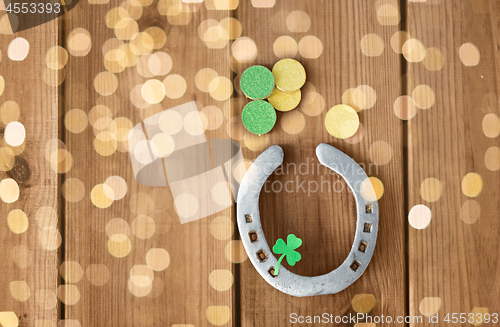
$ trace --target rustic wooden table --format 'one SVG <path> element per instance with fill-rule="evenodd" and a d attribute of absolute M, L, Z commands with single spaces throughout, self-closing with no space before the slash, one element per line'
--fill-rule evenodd
<path fill-rule="evenodd" d="M 0 305 L 0 326 L 24 326 L 288 326 L 298 317 L 368 313 L 372 318 L 392 316 L 393 322 L 359 323 L 357 327 L 390 326 L 496 325 L 492 317 L 500 312 L 499 208 L 500 152 L 499 146 L 500 4 L 494 0 L 337 0 L 209 0 L 196 4 L 185 4 L 178 0 L 82 0 L 74 9 L 58 19 L 12 35 L 5 12 L 0 12 Z M 380 206 L 379 236 L 373 259 L 363 276 L 346 290 L 334 295 L 303 298 L 290 297 L 269 286 L 253 268 L 240 244 L 233 206 L 208 217 L 180 225 L 170 188 L 141 186 L 134 178 L 127 146 L 128 130 L 151 115 L 194 99 L 207 120 L 206 139 L 231 138 L 240 142 L 247 165 L 272 143 L 284 148 L 285 162 L 308 170 L 273 175 L 270 180 L 296 187 L 292 192 L 262 192 L 261 201 L 263 227 L 270 242 L 293 232 L 303 240 L 300 263 L 286 269 L 307 276 L 321 275 L 338 267 L 349 253 L 354 236 L 356 215 L 354 198 L 341 177 L 317 170 L 315 146 L 323 141 L 339 148 L 365 167 L 375 186 Z M 270 67 L 281 58 L 294 57 L 304 65 L 308 77 L 299 109 L 278 115 L 276 126 L 268 135 L 256 136 L 244 131 L 239 116 L 247 101 L 239 88 L 239 76 L 248 66 L 258 64 Z M 356 136 L 344 140 L 331 137 L 323 126 L 327 110 L 338 103 L 350 104 L 358 111 L 361 126 Z M 141 93 L 141 85 L 154 78 L 164 83 L 159 102 Z M 467 323 L 443 321 L 462 314 L 491 314 L 490 323 L 475 317 Z M 26 130 L 25 140 L 18 125 L 5 126 L 18 120 Z M 439 314 L 440 324 L 430 323 L 428 316 Z M 328 183 L 336 188 L 313 188 Z M 351 321 L 331 325 L 353 326 Z M 411 321 L 395 321 L 408 315 Z"/>

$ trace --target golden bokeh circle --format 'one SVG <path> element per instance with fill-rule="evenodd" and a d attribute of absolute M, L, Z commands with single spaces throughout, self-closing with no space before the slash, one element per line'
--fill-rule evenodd
<path fill-rule="evenodd" d="M 383 184 L 381 180 L 375 177 L 370 177 L 362 181 L 360 188 L 360 191 L 363 198 L 367 201 L 371 202 L 379 200 L 383 195 L 385 190 Z"/>
<path fill-rule="evenodd" d="M 168 252 L 164 249 L 162 248 L 152 248 L 147 252 L 146 257 L 146 261 L 148 265 L 152 270 L 157 271 L 162 271 L 166 269 L 169 265 L 170 263 L 170 256 Z"/>
<path fill-rule="evenodd" d="M 98 184 L 93 187 L 93 188 L 91 192 L 91 200 L 94 205 L 99 208 L 106 208 L 110 206 L 114 202 L 113 198 L 109 198 L 106 194 L 113 194 L 113 191 L 108 185 L 104 184 Z"/>
<path fill-rule="evenodd" d="M 0 171 L 8 171 L 12 169 L 15 163 L 15 155 L 13 150 L 9 147 L 5 146 L 6 147 L 0 147 Z"/>
<path fill-rule="evenodd" d="M 58 288 L 58 297 L 61 301 L 63 303 L 68 306 L 76 305 L 79 301 L 81 296 L 79 290 L 77 286 L 69 284 L 70 285 L 59 285 Z"/>
<path fill-rule="evenodd" d="M 166 42 L 167 38 L 165 33 L 163 29 L 159 27 L 155 26 L 151 26 L 153 27 L 148 27 L 144 32 L 148 34 L 152 37 L 153 41 L 153 49 L 161 49 L 164 45 Z"/>
<path fill-rule="evenodd" d="M 163 83 L 165 87 L 166 96 L 171 99 L 177 99 L 183 96 L 186 91 L 187 87 L 187 83 L 183 77 L 177 74 L 171 74 L 173 75 L 169 75 L 164 79 Z"/>
<path fill-rule="evenodd" d="M 68 55 L 67 51 L 63 47 L 57 46 L 52 46 L 47 52 L 45 58 L 45 62 L 48 68 L 53 69 L 63 69 L 66 64 L 68 59 Z"/>
<path fill-rule="evenodd" d="M 109 156 L 115 153 L 116 149 L 117 151 L 118 142 L 116 139 L 114 134 L 110 132 L 104 131 L 106 132 L 100 132 L 96 137 L 94 141 L 94 147 L 97 153 L 98 153 L 102 156 Z"/>
<path fill-rule="evenodd" d="M 307 32 L 310 28 L 311 26 L 311 19 L 309 15 L 305 12 L 301 10 L 295 10 L 297 11 L 293 11 L 289 14 L 288 15 L 286 19 L 286 25 L 288 29 L 292 32 L 301 33 Z"/>
<path fill-rule="evenodd" d="M 38 289 L 40 290 L 36 290 L 35 295 L 34 293 L 35 302 L 38 306 L 39 307 L 44 310 L 50 310 L 54 309 L 57 305 L 57 296 L 55 291 L 48 289 Z"/>
<path fill-rule="evenodd" d="M 412 118 L 416 115 L 417 111 L 417 108 L 413 100 L 410 96 L 405 95 L 397 98 L 394 103 L 393 108 L 394 112 L 398 118 L 402 119 L 403 120 L 408 120 Z"/>
<path fill-rule="evenodd" d="M 427 317 L 431 317 L 436 315 L 439 311 L 440 310 L 442 305 L 442 301 L 441 298 L 437 297 L 426 297 L 421 300 L 421 301 L 419 305 L 419 310 L 421 314 Z"/>
<path fill-rule="evenodd" d="M 392 36 L 390 42 L 392 48 L 394 52 L 398 54 L 402 54 L 402 48 L 404 44 L 410 37 L 408 33 L 404 31 L 396 31 Z"/>
<path fill-rule="evenodd" d="M 475 66 L 479 64 L 480 60 L 480 54 L 479 50 L 474 44 L 470 43 L 465 43 L 460 47 L 459 52 L 459 56 L 462 62 L 465 66 Z"/>
<path fill-rule="evenodd" d="M 488 317 L 487 314 L 490 314 L 489 309 L 490 308 L 484 307 L 474 307 L 469 314 L 473 317 L 474 317 L 473 322 L 469 322 L 474 326 L 479 326 L 486 322 L 486 317 Z M 466 317 L 470 317 L 469 315 Z"/>
<path fill-rule="evenodd" d="M 60 233 L 57 229 L 56 227 L 46 227 L 38 231 L 38 238 L 41 245 L 43 249 L 50 251 L 57 250 L 61 244 L 62 242 L 62 238 Z"/>
<path fill-rule="evenodd" d="M 0 181 L 0 198 L 3 202 L 8 203 L 12 203 L 18 200 L 20 193 L 19 187 L 17 183 L 14 179 L 8 178 L 7 178 Z"/>
<path fill-rule="evenodd" d="M 242 26 L 240 22 L 236 19 L 232 17 L 227 17 L 229 18 L 225 18 L 220 21 L 219 26 L 223 28 L 226 32 L 228 39 L 233 40 L 237 39 L 241 35 L 242 31 Z"/>
<path fill-rule="evenodd" d="M 74 203 L 78 202 L 83 199 L 83 198 L 85 194 L 85 188 L 83 182 L 76 178 L 70 178 L 64 181 L 62 188 L 62 194 L 66 201 Z"/>
<path fill-rule="evenodd" d="M 361 89 L 355 88 L 349 88 L 343 93 L 342 98 L 342 103 L 347 105 L 351 107 L 357 112 L 361 111 L 363 107 L 365 107 L 367 102 L 366 95 Z"/>
<path fill-rule="evenodd" d="M 90 264 L 86 269 L 85 274 L 87 278 L 87 279 L 92 285 L 97 286 L 102 286 L 108 282 L 110 277 L 110 273 L 108 268 L 103 264 Z"/>
<path fill-rule="evenodd" d="M 210 68 L 204 68 L 199 70 L 195 76 L 195 84 L 197 88 L 201 91 L 206 93 L 210 92 L 209 86 L 213 79 L 219 76 L 217 72 L 214 70 Z"/>
<path fill-rule="evenodd" d="M 384 165 L 389 163 L 393 156 L 393 150 L 390 144 L 384 141 L 380 140 L 375 142 L 370 146 L 369 152 L 369 156 L 371 161 L 379 165 Z"/>
<path fill-rule="evenodd" d="M 467 173 L 462 180 L 461 186 L 463 194 L 468 197 L 477 197 L 481 192 L 483 188 L 483 182 L 482 178 L 479 174 L 471 172 L 472 173 Z"/>
<path fill-rule="evenodd" d="M 488 148 L 485 154 L 484 160 L 486 168 L 491 171 L 496 171 L 500 170 L 500 148 L 495 146 L 491 146 L 493 147 Z"/>
<path fill-rule="evenodd" d="M 25 211 L 23 211 L 19 209 L 15 209 L 11 211 L 10 211 L 7 216 L 7 224 L 10 230 L 15 234 L 21 234 L 25 232 L 28 228 L 29 222 L 28 223 L 28 218 L 24 212 Z"/>
<path fill-rule="evenodd" d="M 121 234 L 113 234 L 109 239 L 107 244 L 108 252 L 113 256 L 117 258 L 121 258 L 125 257 L 130 253 L 132 246 L 132 245 L 129 238 L 125 235 Z"/>
<path fill-rule="evenodd" d="M 298 45 L 294 38 L 291 37 L 286 35 L 284 35 L 279 37 L 274 41 L 273 46 L 273 50 L 275 55 L 279 58 L 289 58 L 294 57 L 297 55 L 298 51 Z"/>
<path fill-rule="evenodd" d="M 371 33 L 363 36 L 360 41 L 360 48 L 362 52 L 365 56 L 372 57 L 376 57 L 382 55 L 385 46 L 383 39 L 377 34 Z"/>
<path fill-rule="evenodd" d="M 348 138 L 345 138 L 344 141 L 350 144 L 356 144 L 360 142 L 364 137 L 364 128 L 362 124 L 360 122 L 358 129 L 354 135 Z"/>
<path fill-rule="evenodd" d="M 304 90 L 301 102 L 300 107 L 303 113 L 307 115 L 312 117 L 320 115 L 326 107 L 326 103 L 322 95 L 315 91 L 305 92 Z"/>
<path fill-rule="evenodd" d="M 480 216 L 480 205 L 477 201 L 473 200 L 467 200 L 462 206 L 460 212 L 460 217 L 463 222 L 467 224 L 473 224 L 477 222 L 479 220 Z"/>
<path fill-rule="evenodd" d="M 248 257 L 246 252 L 241 241 L 237 240 L 232 240 L 226 245 L 225 250 L 225 255 L 228 260 L 233 263 L 240 263 L 245 261 Z"/>
<path fill-rule="evenodd" d="M 226 291 L 230 289 L 234 282 L 234 277 L 231 271 L 230 270 L 222 269 L 216 269 L 211 272 L 209 276 L 209 282 L 213 289 L 214 289 L 220 292 Z"/>
<path fill-rule="evenodd" d="M 97 93 L 98 93 L 105 96 L 113 94 L 116 90 L 118 86 L 118 80 L 116 76 L 112 73 L 108 72 L 105 71 L 100 73 L 95 77 L 94 82 L 94 87 Z"/>
<path fill-rule="evenodd" d="M 109 220 L 106 225 L 105 230 L 106 233 L 109 238 L 116 234 L 121 234 L 127 236 L 130 234 L 130 228 L 128 224 L 124 219 L 120 218 L 114 218 L 110 220 Z"/>
<path fill-rule="evenodd" d="M 121 7 L 114 7 L 107 12 L 105 16 L 105 22 L 107 27 L 111 29 L 114 29 L 116 24 L 122 19 L 125 18 L 130 18 L 129 14 L 127 10 Z"/>
<path fill-rule="evenodd" d="M 206 310 L 206 317 L 209 323 L 216 326 L 221 326 L 227 324 L 231 318 L 231 310 L 232 309 L 227 306 L 209 306 Z"/>
<path fill-rule="evenodd" d="M 149 103 L 152 104 L 158 103 L 162 101 L 165 96 L 166 91 L 165 90 L 165 85 L 160 81 L 156 79 L 150 79 L 143 84 L 141 88 L 141 93 L 144 100 Z"/>
<path fill-rule="evenodd" d="M 209 85 L 209 93 L 212 98 L 218 101 L 224 101 L 230 98 L 230 97 L 233 92 L 233 85 L 230 79 L 226 77 L 222 76 L 217 77 L 213 78 Z"/>
<path fill-rule="evenodd" d="M 139 31 L 139 27 L 137 23 L 134 19 L 128 17 L 124 17 L 117 21 L 114 26 L 114 29 L 116 37 L 121 40 L 130 40 L 137 36 L 137 35 Z"/>
<path fill-rule="evenodd" d="M 232 53 L 235 59 L 240 62 L 250 62 L 254 60 L 257 56 L 257 47 L 254 41 L 247 37 L 240 37 L 236 39 L 232 45 Z"/>
<path fill-rule="evenodd" d="M 13 281 L 9 283 L 9 289 L 11 296 L 15 299 L 20 302 L 23 302 L 29 299 L 31 295 L 31 291 L 29 286 L 26 281 Z"/>
<path fill-rule="evenodd" d="M 219 240 L 224 240 L 228 239 L 233 235 L 234 231 L 233 223 L 232 220 L 225 216 L 218 216 L 211 221 L 210 226 L 209 225 L 211 235 L 215 238 Z"/>
<path fill-rule="evenodd" d="M 426 85 L 419 85 L 414 88 L 414 89 L 412 93 L 412 98 L 415 105 L 416 106 L 421 109 L 428 109 L 434 105 L 435 103 L 435 94 L 433 90 L 430 86 Z"/>
<path fill-rule="evenodd" d="M 299 111 L 292 111 L 286 113 L 282 116 L 280 120 L 280 124 L 283 130 L 288 134 L 295 135 L 301 133 L 304 129 L 306 125 L 306 121 L 304 115 Z"/>
<path fill-rule="evenodd" d="M 202 115 L 204 117 L 204 121 L 202 118 L 202 122 L 205 129 L 211 130 L 215 130 L 219 128 L 222 124 L 224 120 L 224 116 L 222 112 L 218 107 L 214 106 L 207 106 L 202 109 L 200 116 Z"/>
<path fill-rule="evenodd" d="M 499 136 L 500 134 L 500 117 L 497 115 L 493 113 L 488 113 L 490 114 L 485 115 L 482 121 L 482 130 L 486 137 L 491 138 L 495 138 Z"/>
<path fill-rule="evenodd" d="M 377 18 L 380 24 L 382 25 L 389 26 L 398 25 L 401 19 L 401 17 L 399 9 L 398 4 L 390 3 L 386 3 L 377 8 Z"/>
<path fill-rule="evenodd" d="M 36 211 L 35 215 L 35 219 L 37 223 L 37 224 L 40 229 L 49 227 L 54 228 L 58 227 L 57 226 L 58 220 L 58 214 L 55 208 L 48 206 L 42 206 Z"/>
<path fill-rule="evenodd" d="M 83 269 L 79 263 L 75 261 L 64 261 L 61 265 L 59 271 L 61 275 L 64 279 L 66 283 L 76 283 L 80 281 L 84 274 L 84 270 Z"/>
<path fill-rule="evenodd" d="M 82 110 L 80 109 L 71 109 L 65 114 L 64 121 L 66 129 L 72 133 L 80 133 L 84 131 L 87 126 L 88 122 L 87 114 Z"/>
<path fill-rule="evenodd" d="M 428 202 L 435 202 L 439 200 L 442 194 L 443 188 L 442 189 L 442 184 L 438 179 L 434 178 L 431 177 L 426 179 L 421 183 L 420 188 L 420 194 L 423 200 L 427 201 Z"/>
<path fill-rule="evenodd" d="M 18 121 L 20 116 L 20 110 L 19 106 L 16 102 L 12 100 L 8 100 L 3 103 L 0 107 L 0 122 L 1 122 L 6 125 L 10 123 L 11 122 Z"/>
<path fill-rule="evenodd" d="M 259 152 L 262 151 L 268 147 L 270 142 L 270 138 L 269 134 L 259 135 L 254 134 L 252 133 L 248 133 L 248 134 L 244 139 L 244 146 L 245 146 L 250 150 L 255 152 Z"/>
<path fill-rule="evenodd" d="M 129 202 L 129 207 L 130 211 L 136 215 L 147 215 L 151 213 L 154 208 L 154 203 L 152 199 L 149 195 L 145 193 L 140 192 L 132 195 Z"/>
<path fill-rule="evenodd" d="M 376 300 L 374 295 L 372 294 L 356 294 L 353 298 L 351 302 L 352 307 L 354 311 L 358 313 L 365 314 L 370 313 L 374 308 L 376 304 Z"/>
<path fill-rule="evenodd" d="M 434 47 L 431 47 L 426 50 L 424 59 L 422 61 L 425 68 L 430 71 L 438 71 L 440 70 L 444 67 L 445 61 L 444 57 L 442 53 L 439 49 Z"/>
<path fill-rule="evenodd" d="M 323 45 L 321 41 L 318 37 L 311 35 L 307 35 L 309 36 L 305 36 L 299 41 L 298 45 L 298 49 L 301 56 L 307 59 L 316 59 L 322 54 L 323 50 Z"/>
<path fill-rule="evenodd" d="M 156 226 L 154 220 L 148 216 L 144 215 L 139 215 L 132 221 L 131 226 L 132 231 L 137 238 L 143 239 L 147 239 L 153 236 L 155 232 L 156 228 Z"/>
<path fill-rule="evenodd" d="M 419 62 L 423 61 L 426 55 L 426 49 L 422 42 L 416 39 L 409 39 L 403 44 L 402 49 L 402 53 L 405 59 L 409 62 Z"/>
<path fill-rule="evenodd" d="M 92 46 L 92 42 L 90 34 L 86 29 L 78 27 L 80 28 L 76 28 L 69 33 L 67 39 L 67 50 L 74 56 L 86 56 L 90 51 Z"/>
<path fill-rule="evenodd" d="M 106 195 L 108 198 L 112 198 L 114 200 L 119 200 L 123 198 L 126 194 L 128 189 L 126 181 L 121 177 L 119 176 L 111 176 L 106 179 L 106 180 L 104 184 L 108 186 L 109 186 L 112 191 L 110 193 L 108 188 L 104 188 L 104 191 L 107 192 Z"/>

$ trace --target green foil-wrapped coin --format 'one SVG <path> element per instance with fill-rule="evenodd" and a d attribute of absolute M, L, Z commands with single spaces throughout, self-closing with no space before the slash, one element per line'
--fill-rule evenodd
<path fill-rule="evenodd" d="M 259 65 L 255 65 L 250 67 L 244 71 L 241 77 L 240 85 L 243 93 L 249 98 L 255 100 L 261 100 L 266 98 L 272 94 L 274 87 L 274 76 L 272 72 L 267 68 Z"/>
<path fill-rule="evenodd" d="M 244 108 L 242 112 L 242 121 L 245 128 L 252 133 L 259 135 L 265 134 L 269 132 L 274 126 L 276 122 L 277 117 L 275 109 L 267 101 L 261 100 L 256 100 L 248 103 Z"/>

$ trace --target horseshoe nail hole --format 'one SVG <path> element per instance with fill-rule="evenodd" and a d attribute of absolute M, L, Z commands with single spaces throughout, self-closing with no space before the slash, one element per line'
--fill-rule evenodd
<path fill-rule="evenodd" d="M 368 243 L 364 241 L 361 241 L 358 248 L 359 251 L 365 253 L 368 246 Z"/>
<path fill-rule="evenodd" d="M 358 270 L 358 269 L 361 265 L 359 261 L 355 260 L 354 261 L 350 266 L 351 270 L 355 271 L 354 272 Z"/>
<path fill-rule="evenodd" d="M 365 212 L 368 213 L 372 213 L 373 209 L 373 206 L 371 204 L 367 204 L 365 208 Z"/>
<path fill-rule="evenodd" d="M 258 233 L 255 231 L 250 231 L 249 234 L 249 238 L 252 244 L 253 243 L 254 243 L 258 241 Z"/>
<path fill-rule="evenodd" d="M 367 233 L 371 233 L 372 225 L 371 223 L 364 223 L 364 225 L 363 232 Z"/>
<path fill-rule="evenodd" d="M 263 250 L 259 250 L 259 252 L 258 250 L 256 254 L 257 256 L 257 257 L 261 263 L 266 261 L 268 258 L 268 257 L 267 253 Z"/>
<path fill-rule="evenodd" d="M 247 223 L 251 223 L 253 220 L 252 215 L 250 214 L 245 214 L 245 218 Z"/>
<path fill-rule="evenodd" d="M 271 267 L 268 271 L 273 278 L 277 276 L 274 275 L 275 271 L 275 268 L 273 267 Z"/>

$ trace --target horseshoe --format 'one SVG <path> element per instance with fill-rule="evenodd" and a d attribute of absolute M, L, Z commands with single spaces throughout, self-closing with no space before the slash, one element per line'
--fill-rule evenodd
<path fill-rule="evenodd" d="M 371 183 L 363 183 L 368 177 L 362 168 L 351 158 L 341 151 L 327 144 L 322 143 L 316 147 L 316 152 L 319 162 L 342 176 L 352 190 L 356 200 L 357 212 L 356 231 L 353 244 L 349 254 L 343 263 L 336 269 L 324 275 L 310 277 L 298 275 L 281 266 L 277 276 L 273 275 L 277 260 L 273 254 L 265 238 L 260 219 L 259 206 L 259 198 L 263 184 L 272 173 L 283 161 L 283 149 L 277 145 L 273 145 L 260 154 L 245 174 L 240 185 L 237 201 L 237 221 L 242 242 L 251 262 L 260 275 L 272 286 L 282 292 L 297 297 L 333 294 L 340 292 L 355 282 L 364 272 L 372 258 L 376 242 L 378 227 L 378 206 Z M 370 190 L 361 188 L 369 186 Z M 368 198 L 373 201 L 366 200 L 363 195 Z"/>

